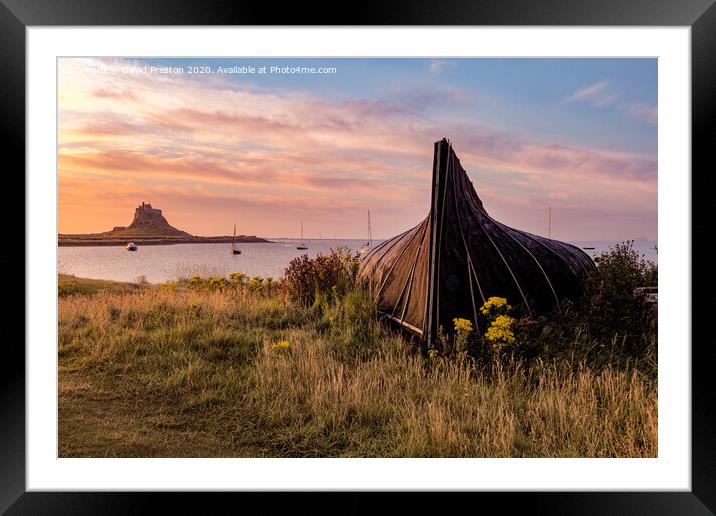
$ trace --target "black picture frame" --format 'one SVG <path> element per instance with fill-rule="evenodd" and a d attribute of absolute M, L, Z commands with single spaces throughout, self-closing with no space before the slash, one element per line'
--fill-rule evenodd
<path fill-rule="evenodd" d="M 355 5 L 287 3 L 279 7 L 270 3 L 187 0 L 114 0 L 108 3 L 90 0 L 0 0 L 0 122 L 6 159 L 25 169 L 25 88 L 26 28 L 31 26 L 150 25 L 456 25 L 691 26 L 692 43 L 692 168 L 704 173 L 713 171 L 713 156 L 716 92 L 716 7 L 713 0 L 607 0 L 596 2 L 588 0 L 490 1 L 446 0 L 437 3 L 423 0 L 367 2 Z M 158 502 L 168 511 L 172 505 L 185 512 L 207 513 L 238 495 L 255 499 L 239 503 L 269 503 L 268 507 L 285 497 L 274 494 L 204 494 L 190 497 L 188 493 L 76 493 L 26 492 L 25 443 L 25 351 L 14 341 L 6 343 L 4 359 L 0 361 L 0 510 L 12 514 L 119 513 L 146 512 L 150 502 Z M 617 514 L 713 514 L 716 509 L 715 404 L 710 383 L 712 363 L 709 359 L 710 338 L 692 345 L 692 490 L 688 492 L 621 492 L 479 493 L 453 496 L 479 497 L 481 503 L 499 504 L 500 511 L 528 510 L 532 513 Z M 342 510 L 368 510 L 375 494 L 349 493 L 350 500 L 340 501 Z M 300 499 L 314 507 L 329 505 L 324 494 L 302 494 Z M 429 508 L 422 493 L 404 497 L 406 511 L 411 505 Z M 684 341 L 672 345 L 691 346 L 691 332 L 684 328 Z M 693 235 L 703 228 L 694 212 Z M 32 273 L 23 265 L 25 276 Z M 691 170 L 692 181 L 699 179 Z"/>

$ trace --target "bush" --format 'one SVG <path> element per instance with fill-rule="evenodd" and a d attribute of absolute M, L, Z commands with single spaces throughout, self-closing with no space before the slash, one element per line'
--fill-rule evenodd
<path fill-rule="evenodd" d="M 265 278 L 258 276 L 248 278 L 245 274 L 237 272 L 229 275 L 228 279 L 224 277 L 208 277 L 194 276 L 185 284 L 191 289 L 201 291 L 205 290 L 212 291 L 235 291 L 240 292 L 245 296 L 249 294 L 257 296 L 264 296 L 271 294 L 272 290 L 276 285 L 273 278 Z"/>
<path fill-rule="evenodd" d="M 596 270 L 588 277 L 585 285 L 582 310 L 589 322 L 593 333 L 611 336 L 615 334 L 627 335 L 640 334 L 648 329 L 650 318 L 650 310 L 644 294 L 637 293 L 636 289 L 640 287 L 656 287 L 658 278 L 657 267 L 655 263 L 646 260 L 633 249 L 633 240 L 616 245 L 598 258 Z"/>
<path fill-rule="evenodd" d="M 241 288 L 244 284 L 244 278 L 246 278 L 246 275 L 242 273 L 238 272 L 234 273 L 229 274 L 229 279 L 234 286 L 238 288 Z"/>
<path fill-rule="evenodd" d="M 319 255 L 315 258 L 310 258 L 305 254 L 292 260 L 285 271 L 284 287 L 289 297 L 294 301 L 307 306 L 314 305 L 318 302 L 334 300 L 338 296 L 342 296 L 354 287 L 358 266 L 358 257 L 345 248 L 339 248 L 331 251 L 329 255 Z"/>
<path fill-rule="evenodd" d="M 646 260 L 633 249 L 633 242 L 628 241 L 614 246 L 598 258 L 596 269 L 587 277 L 582 298 L 563 302 L 561 311 L 537 318 L 522 317 L 515 324 L 516 345 L 515 350 L 525 358 L 569 356 L 588 361 L 591 366 L 613 365 L 619 367 L 633 365 L 650 374 L 656 375 L 655 363 L 657 340 L 656 326 L 651 324 L 652 313 L 644 295 L 635 290 L 641 287 L 657 287 L 658 265 Z"/>

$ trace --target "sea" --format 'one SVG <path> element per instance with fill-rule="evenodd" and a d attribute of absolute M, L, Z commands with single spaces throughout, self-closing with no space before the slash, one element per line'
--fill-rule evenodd
<path fill-rule="evenodd" d="M 239 243 L 240 255 L 231 255 L 230 244 L 185 244 L 141 246 L 133 253 L 120 246 L 92 246 L 58 247 L 58 273 L 87 278 L 132 282 L 145 281 L 152 283 L 161 283 L 194 276 L 226 276 L 231 273 L 240 272 L 250 276 L 280 278 L 291 260 L 304 254 L 314 257 L 320 254 L 329 254 L 332 248 L 345 247 L 356 252 L 365 244 L 365 240 L 341 239 L 319 239 L 310 241 L 308 250 L 297 250 L 300 240 L 276 238 L 269 243 Z M 615 243 L 606 241 L 581 241 L 572 243 L 594 258 L 609 250 Z M 656 241 L 640 239 L 634 241 L 633 248 L 646 259 L 657 263 L 658 254 Z M 378 239 L 373 245 L 382 242 Z"/>

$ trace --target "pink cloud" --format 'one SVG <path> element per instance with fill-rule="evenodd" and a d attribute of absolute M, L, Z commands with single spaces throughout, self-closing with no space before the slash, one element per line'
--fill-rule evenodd
<path fill-rule="evenodd" d="M 262 184 L 276 177 L 275 172 L 266 169 L 254 170 L 243 168 L 232 168 L 223 163 L 202 159 L 198 157 L 187 157 L 176 159 L 167 159 L 155 156 L 138 154 L 120 151 L 83 153 L 76 155 L 61 153 L 58 158 L 58 169 L 63 170 L 120 173 L 124 175 L 131 174 L 148 174 L 153 176 L 176 177 L 181 177 L 209 182 L 252 183 Z"/>
<path fill-rule="evenodd" d="M 200 223 L 190 216 L 193 207 L 217 222 L 235 209 L 252 219 L 263 217 L 266 223 L 256 221 L 257 233 L 281 234 L 280 227 L 293 228 L 296 218 L 304 218 L 316 227 L 348 228 L 361 229 L 366 208 L 383 220 L 376 234 L 387 236 L 424 216 L 428 202 L 434 140 L 449 136 L 481 195 L 491 208 L 519 221 L 541 210 L 539 203 L 550 199 L 556 207 L 587 210 L 596 206 L 617 207 L 615 199 L 648 212 L 655 205 L 657 163 L 654 157 L 552 141 L 528 134 L 492 128 L 438 116 L 434 120 L 424 115 L 425 107 L 469 101 L 471 94 L 458 89 L 422 88 L 400 92 L 390 101 L 361 98 L 334 100 L 290 92 L 273 93 L 233 89 L 220 82 L 211 82 L 211 89 L 186 79 L 125 76 L 101 77 L 84 74 L 79 70 L 61 68 L 62 92 L 71 92 L 60 112 L 59 181 L 62 228 L 80 233 L 91 222 L 69 209 L 113 191 L 130 209 L 150 192 L 168 213 L 175 210 L 187 231 L 210 234 L 211 220 Z M 603 81 L 574 92 L 572 101 L 611 104 L 608 82 Z M 634 108 L 629 116 L 649 118 L 651 112 L 645 107 Z M 116 209 L 117 218 L 126 219 L 125 206 Z M 141 99 L 130 93 L 126 92 L 141 91 Z"/>
<path fill-rule="evenodd" d="M 124 90 L 108 88 L 98 88 L 91 93 L 96 97 L 101 98 L 109 98 L 125 100 L 137 100 L 137 98 L 132 92 L 128 90 Z"/>
<path fill-rule="evenodd" d="M 655 124 L 658 122 L 658 107 L 644 103 L 639 103 L 620 107 L 630 119 Z"/>

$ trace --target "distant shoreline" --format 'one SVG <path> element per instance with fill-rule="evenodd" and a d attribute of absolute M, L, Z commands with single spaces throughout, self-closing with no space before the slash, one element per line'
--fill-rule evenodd
<path fill-rule="evenodd" d="M 94 237 L 66 236 L 59 235 L 58 240 L 58 247 L 65 247 L 90 246 L 126 246 L 129 242 L 133 242 L 139 246 L 189 244 L 232 243 L 232 237 L 230 236 L 184 238 L 180 237 L 130 237 L 121 239 Z M 249 243 L 274 243 L 263 238 L 252 236 L 242 236 L 235 239 L 236 244 Z"/>

